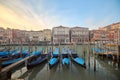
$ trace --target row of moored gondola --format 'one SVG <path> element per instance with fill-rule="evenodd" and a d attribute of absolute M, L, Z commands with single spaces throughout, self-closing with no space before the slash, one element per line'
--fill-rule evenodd
<path fill-rule="evenodd" d="M 13 50 L 8 50 L 10 51 L 6 50 L 0 51 L 0 56 L 2 59 L 2 65 L 1 63 L 2 67 L 5 67 L 9 65 L 17 62 L 23 59 L 32 55 L 37 56 L 38 56 L 42 53 L 43 49 L 42 49 L 38 51 L 34 51 L 31 53 L 26 49 L 22 49 L 22 51 L 18 51 L 20 50 L 17 48 Z"/>
<path fill-rule="evenodd" d="M 76 51 L 70 50 L 68 47 L 68 50 L 65 48 L 62 49 L 62 54 L 59 53 L 59 48 L 56 47 L 54 51 L 53 50 L 53 53 L 51 49 L 49 51 L 48 49 L 48 54 L 41 54 L 41 56 L 36 59 L 31 61 L 27 64 L 27 68 L 29 69 L 39 64 L 41 64 L 48 61 L 49 65 L 49 67 L 50 69 L 56 65 L 60 62 L 60 59 L 62 59 L 62 64 L 65 65 L 69 66 L 70 62 L 70 60 L 71 60 L 76 63 L 80 65 L 85 68 L 86 68 L 85 64 L 85 60 L 84 59 L 79 57 L 75 52 Z M 52 52 L 52 56 L 51 53 L 51 51 Z"/>
<path fill-rule="evenodd" d="M 8 52 L 7 50 L 3 49 L 3 51 L 0 51 L 0 57 L 2 57 L 2 67 L 4 67 L 17 62 L 25 58 L 31 56 L 29 55 L 33 55 L 33 58 L 27 61 L 28 62 L 27 65 L 27 69 L 29 69 L 39 64 L 41 64 L 47 61 L 48 61 L 49 65 L 49 67 L 50 69 L 59 63 L 61 59 L 63 65 L 65 65 L 69 66 L 70 62 L 70 60 L 71 60 L 76 63 L 80 65 L 85 68 L 86 67 L 85 65 L 85 61 L 84 59 L 79 57 L 75 52 L 76 51 L 71 50 L 68 48 L 69 49 L 63 48 L 62 50 L 62 54 L 60 54 L 59 48 L 56 47 L 54 51 L 53 50 L 53 53 L 51 49 L 49 49 L 47 54 L 41 54 L 43 53 L 43 49 L 36 51 L 30 52 L 26 49 L 24 49 L 21 51 L 18 50 L 18 48 L 13 50 L 11 50 Z"/>

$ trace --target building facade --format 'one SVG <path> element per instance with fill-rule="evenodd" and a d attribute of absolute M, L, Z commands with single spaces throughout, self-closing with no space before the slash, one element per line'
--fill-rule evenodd
<path fill-rule="evenodd" d="M 15 44 L 19 44 L 23 43 L 24 35 L 25 35 L 21 30 L 17 29 L 12 29 L 13 42 Z"/>
<path fill-rule="evenodd" d="M 71 38 L 70 36 L 71 42 L 78 43 L 87 42 L 89 39 L 89 32 L 88 28 L 78 27 L 74 27 L 70 29 L 70 34 Z"/>
<path fill-rule="evenodd" d="M 29 36 L 29 40 L 32 41 L 41 42 L 39 41 L 44 41 L 44 38 L 43 31 L 29 31 L 29 35 L 27 36 Z"/>
<path fill-rule="evenodd" d="M 91 40 L 91 42 L 97 41 L 98 42 L 106 43 L 109 42 L 107 43 L 114 42 L 114 32 L 113 31 L 109 31 L 99 30 L 92 30 L 94 31 L 90 31 L 90 36 L 92 36 L 90 40 Z"/>
<path fill-rule="evenodd" d="M 45 42 L 46 41 L 51 41 L 52 33 L 50 29 L 44 29 L 43 32 Z"/>
<path fill-rule="evenodd" d="M 12 44 L 13 40 L 12 29 L 8 28 L 5 30 L 5 39 L 7 42 L 7 44 Z"/>
<path fill-rule="evenodd" d="M 1 27 L 0 28 L 0 44 L 5 44 L 5 29 Z"/>
<path fill-rule="evenodd" d="M 100 30 L 95 30 L 91 33 L 93 33 L 93 37 L 92 37 L 91 41 L 104 41 L 109 40 L 105 37 L 109 34 L 106 33 L 106 31 Z"/>
<path fill-rule="evenodd" d="M 55 27 L 52 29 L 53 41 L 54 44 L 69 44 L 70 42 L 70 38 L 69 31 L 70 33 L 70 28 L 61 26 L 57 26 L 59 27 Z"/>
<path fill-rule="evenodd" d="M 120 29 L 116 29 L 115 31 L 114 29 L 114 42 L 119 43 L 120 43 Z"/>
<path fill-rule="evenodd" d="M 120 29 L 120 22 L 116 23 L 114 23 L 104 27 L 99 28 L 99 30 L 105 30 L 106 31 L 111 30 Z"/>
<path fill-rule="evenodd" d="M 115 42 L 119 42 L 120 40 L 120 22 L 116 23 L 114 23 L 104 27 L 100 28 L 99 29 L 99 30 L 106 31 L 108 34 L 109 32 L 108 36 L 108 40 L 114 41 Z"/>
<path fill-rule="evenodd" d="M 52 31 L 49 29 L 45 29 L 41 31 L 30 31 L 15 29 L 11 29 L 9 28 L 5 29 L 1 27 L 0 28 L 0 44 L 22 44 L 20 43 L 27 44 L 25 43 L 29 44 L 31 42 L 47 42 L 45 41 L 50 42 L 56 44 L 68 44 L 73 42 L 74 43 L 81 43 L 91 41 L 106 41 L 110 42 L 109 41 L 113 42 L 120 43 L 120 22 L 116 23 L 114 23 L 104 27 L 100 28 L 97 30 L 91 30 L 90 32 L 88 28 L 80 27 L 75 27 L 71 28 L 62 26 L 54 27 L 52 30 Z"/>

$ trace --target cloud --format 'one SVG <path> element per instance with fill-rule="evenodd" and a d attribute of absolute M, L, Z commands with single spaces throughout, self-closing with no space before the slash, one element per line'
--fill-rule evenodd
<path fill-rule="evenodd" d="M 74 3 L 70 1 L 65 1 L 65 2 L 62 0 L 63 1 L 45 0 L 0 0 L 0 26 L 3 27 L 7 27 L 20 29 L 33 30 L 41 30 L 46 28 L 50 29 L 53 27 L 59 26 L 60 25 L 72 27 L 75 26 L 80 26 L 78 25 L 85 27 L 83 26 L 88 27 L 91 29 L 96 29 L 99 27 L 105 26 L 109 24 L 111 24 L 111 22 L 114 22 L 119 21 L 119 12 L 118 8 L 115 7 L 111 13 L 111 15 L 108 15 L 107 8 L 103 9 L 95 8 L 98 9 L 96 10 L 94 10 L 93 7 L 94 6 L 92 6 L 88 4 L 87 6 L 79 5 L 79 3 L 75 1 L 76 3 L 76 5 L 70 6 Z M 93 10 L 95 11 L 95 13 L 97 14 L 93 15 Z M 83 1 L 83 3 L 81 2 L 82 4 L 86 4 L 87 3 Z M 91 9 L 89 10 L 86 8 L 90 7 Z M 99 10 L 100 13 L 98 13 L 98 11 L 96 11 Z M 118 16 L 116 19 L 115 16 Z M 111 12 L 111 7 L 110 10 Z M 92 1 L 91 3 L 93 3 Z M 97 4 L 94 7 L 96 6 Z M 116 13 L 113 13 L 114 12 Z"/>
<path fill-rule="evenodd" d="M 85 20 L 85 24 L 91 29 L 89 30 L 94 29 L 98 29 L 99 27 L 103 27 L 113 23 L 109 22 L 113 19 L 111 16 L 107 16 L 102 19 L 100 20 L 95 20 L 95 18 L 94 17 L 90 17 Z"/>
<path fill-rule="evenodd" d="M 56 26 L 54 25 L 58 23 L 57 20 L 58 19 L 60 18 L 56 15 L 52 14 L 46 10 L 45 11 L 42 5 L 42 3 L 39 4 L 36 3 L 36 6 L 33 6 L 35 5 L 29 2 L 25 2 L 25 0 L 18 0 L 14 1 L 8 0 L 4 0 L 6 1 L 1 1 L 0 4 L 1 2 L 0 7 L 0 26 L 7 28 L 6 27 L 21 29 L 34 30 L 40 30 L 46 28 L 51 28 L 51 26 Z M 40 12 L 42 13 L 39 14 L 35 11 L 38 11 L 41 10 Z M 42 2 L 42 0 L 40 1 Z M 39 10 L 36 10 L 37 9 Z"/>

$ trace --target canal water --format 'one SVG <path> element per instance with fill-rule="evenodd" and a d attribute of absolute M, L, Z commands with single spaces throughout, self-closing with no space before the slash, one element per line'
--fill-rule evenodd
<path fill-rule="evenodd" d="M 20 79 L 23 80 L 120 80 L 120 70 L 117 66 L 117 63 L 113 62 L 114 61 L 109 61 L 104 59 L 104 60 L 97 58 L 96 58 L 95 62 L 96 60 L 96 71 L 94 71 L 94 57 L 93 57 L 91 52 L 90 54 L 90 66 L 88 66 L 88 47 L 86 44 L 85 48 L 86 48 L 85 60 L 87 68 L 86 69 L 75 63 L 71 62 L 70 66 L 69 67 L 63 66 L 60 63 L 51 69 L 48 68 L 48 63 L 47 63 L 40 65 L 37 66 L 29 70 L 27 70 L 25 66 L 23 66 L 15 70 L 12 75 L 12 80 Z M 60 53 L 63 47 L 69 47 L 77 51 L 78 55 L 81 57 L 83 57 L 83 46 L 81 45 L 72 46 L 68 45 L 61 45 L 56 47 L 60 47 Z M 51 46 L 48 47 L 44 46 L 37 46 L 38 51 L 41 48 L 48 48 L 48 50 Z M 33 45 L 33 50 L 35 49 Z M 28 47 L 26 46 L 25 46 L 26 48 Z"/>

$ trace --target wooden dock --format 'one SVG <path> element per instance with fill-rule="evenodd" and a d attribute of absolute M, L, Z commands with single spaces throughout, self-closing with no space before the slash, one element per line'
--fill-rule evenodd
<path fill-rule="evenodd" d="M 32 54 L 31 56 L 27 57 L 22 60 L 12 64 L 0 70 L 0 80 L 7 80 L 11 78 L 12 70 L 17 67 L 23 64 L 26 64 L 27 60 L 31 59 L 33 56 Z"/>

